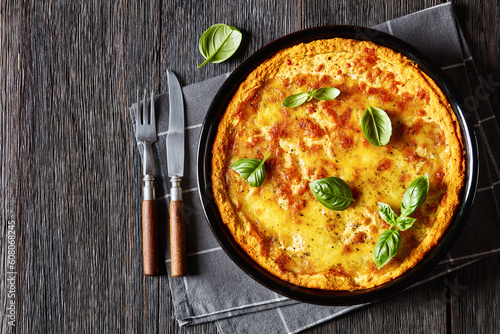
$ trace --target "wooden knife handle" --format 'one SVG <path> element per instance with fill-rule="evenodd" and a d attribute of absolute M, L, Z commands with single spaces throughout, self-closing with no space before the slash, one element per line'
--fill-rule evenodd
<path fill-rule="evenodd" d="M 185 229 L 184 210 L 183 201 L 179 201 L 170 201 L 170 237 L 171 259 L 171 275 L 174 277 L 179 277 L 187 275 L 186 264 Z"/>
<path fill-rule="evenodd" d="M 147 276 L 151 276 L 158 275 L 160 271 L 159 246 L 159 238 L 157 220 L 157 209 L 155 200 L 144 200 L 142 204 L 142 219 L 143 223 L 142 227 L 143 243 L 143 260 L 144 274 Z"/>

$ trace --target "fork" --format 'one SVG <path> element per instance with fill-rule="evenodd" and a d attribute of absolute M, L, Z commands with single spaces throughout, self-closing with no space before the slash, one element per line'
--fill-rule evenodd
<path fill-rule="evenodd" d="M 155 196 L 154 179 L 154 168 L 152 152 L 152 144 L 157 141 L 156 122 L 155 117 L 154 96 L 153 90 L 151 93 L 150 104 L 150 111 L 148 114 L 147 107 L 146 90 L 144 90 L 144 97 L 142 103 L 142 113 L 141 110 L 141 102 L 139 99 L 139 91 L 137 91 L 136 126 L 136 140 L 142 144 L 144 150 L 143 159 L 143 191 L 142 214 L 143 257 L 143 261 L 144 275 L 149 276 L 158 275 L 160 270 L 159 266 L 160 262 L 159 255 L 159 241 L 157 221 L 157 212 Z"/>

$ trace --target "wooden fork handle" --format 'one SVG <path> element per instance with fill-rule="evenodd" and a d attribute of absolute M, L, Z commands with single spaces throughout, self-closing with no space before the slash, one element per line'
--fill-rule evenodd
<path fill-rule="evenodd" d="M 149 276 L 159 275 L 160 271 L 159 244 L 159 238 L 157 220 L 157 205 L 155 200 L 144 200 L 142 204 L 142 218 L 143 223 L 142 227 L 143 241 L 143 259 L 144 275 Z"/>
<path fill-rule="evenodd" d="M 170 236 L 171 258 L 171 276 L 176 277 L 186 276 L 187 272 L 186 265 L 185 225 L 183 200 L 172 200 L 170 203 Z"/>

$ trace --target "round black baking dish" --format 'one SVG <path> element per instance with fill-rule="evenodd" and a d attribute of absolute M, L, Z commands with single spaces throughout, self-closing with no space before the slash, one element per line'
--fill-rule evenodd
<path fill-rule="evenodd" d="M 474 132 L 464 114 L 463 99 L 455 90 L 443 73 L 416 49 L 407 43 L 393 36 L 372 29 L 350 26 L 326 26 L 299 31 L 285 36 L 274 41 L 257 51 L 234 70 L 218 91 L 210 106 L 203 125 L 198 150 L 198 183 L 200 197 L 207 220 L 219 244 L 234 262 L 253 279 L 272 290 L 285 296 L 305 302 L 326 305 L 350 305 L 376 301 L 385 298 L 401 291 L 418 282 L 443 258 L 453 245 L 467 221 L 468 215 L 473 203 L 477 185 L 478 167 L 478 155 L 477 144 Z M 211 174 L 212 148 L 219 123 L 229 102 L 241 83 L 256 67 L 279 51 L 297 44 L 320 39 L 328 39 L 336 37 L 370 41 L 389 48 L 404 55 L 417 64 L 422 71 L 432 78 L 445 94 L 456 115 L 461 128 L 466 161 L 465 180 L 460 202 L 452 222 L 438 244 L 426 255 L 424 259 L 410 270 L 393 280 L 382 285 L 369 289 L 353 291 L 332 291 L 313 289 L 297 286 L 277 278 L 255 263 L 236 242 L 223 223 L 212 192 Z"/>

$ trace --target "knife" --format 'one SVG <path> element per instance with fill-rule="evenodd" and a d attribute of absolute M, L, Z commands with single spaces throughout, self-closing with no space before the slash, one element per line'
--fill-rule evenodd
<path fill-rule="evenodd" d="M 185 151 L 184 148 L 184 108 L 182 92 L 180 85 L 176 77 L 171 71 L 167 70 L 168 87 L 169 95 L 169 128 L 167 134 L 167 159 L 168 175 L 171 181 L 170 198 L 170 239 L 171 261 L 171 275 L 175 277 L 186 276 L 186 271 L 185 231 L 184 210 L 182 195 L 181 180 L 183 176 Z"/>

